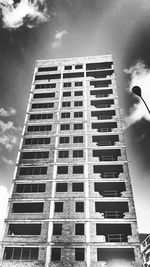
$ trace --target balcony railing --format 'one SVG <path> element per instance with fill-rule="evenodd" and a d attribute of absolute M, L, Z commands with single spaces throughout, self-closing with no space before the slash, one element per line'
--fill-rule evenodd
<path fill-rule="evenodd" d="M 111 218 L 112 219 L 123 218 L 123 212 L 121 211 L 104 211 L 104 218 L 108 218 L 107 219 Z"/>
<path fill-rule="evenodd" d="M 105 190 L 107 191 L 103 191 L 102 195 L 104 196 L 102 197 L 118 197 L 119 196 L 119 192 L 115 190 Z"/>
<path fill-rule="evenodd" d="M 107 234 L 106 237 L 106 242 L 123 242 L 127 241 L 124 235 L 125 234 Z"/>
<path fill-rule="evenodd" d="M 116 178 L 118 175 L 118 173 L 116 172 L 106 172 L 102 174 L 102 178 Z"/>

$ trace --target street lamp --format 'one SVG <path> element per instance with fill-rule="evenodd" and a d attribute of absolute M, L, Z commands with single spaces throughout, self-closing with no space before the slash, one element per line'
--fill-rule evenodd
<path fill-rule="evenodd" d="M 132 92 L 136 95 L 141 98 L 145 105 L 150 115 L 150 111 L 145 101 L 142 96 L 141 92 L 141 88 L 139 86 L 135 86 L 132 88 Z"/>

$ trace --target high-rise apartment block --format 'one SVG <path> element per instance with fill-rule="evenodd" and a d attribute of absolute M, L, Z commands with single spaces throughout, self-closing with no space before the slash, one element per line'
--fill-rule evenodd
<path fill-rule="evenodd" d="M 123 135 L 122 120 L 120 114 L 112 59 L 111 55 L 101 56 L 44 60 L 37 60 L 27 110 L 21 143 L 17 161 L 16 171 L 14 177 L 12 194 L 10 199 L 3 242 L 2 261 L 2 266 L 7 267 L 85 267 L 138 267 L 142 266 L 135 211 L 126 154 L 126 149 Z"/>

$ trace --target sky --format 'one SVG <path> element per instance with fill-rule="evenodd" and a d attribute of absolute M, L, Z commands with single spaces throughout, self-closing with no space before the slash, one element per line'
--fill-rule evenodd
<path fill-rule="evenodd" d="M 150 233 L 150 227 L 149 223 L 150 213 L 149 205 L 150 199 L 150 117 L 144 105 L 139 98 L 134 95 L 131 90 L 132 86 L 137 85 L 141 87 L 143 97 L 150 108 L 150 35 L 149 31 L 150 25 L 150 0 L 144 0 L 55 0 L 0 0 L 0 115 L 0 207 L 1 211 L 0 224 L 5 215 L 7 204 L 7 200 L 11 190 L 12 181 L 20 138 L 24 120 L 35 63 L 36 59 L 46 59 L 66 57 L 91 56 L 107 54 L 112 54 L 113 56 L 116 77 L 117 81 L 121 112 L 123 118 L 124 132 L 126 138 L 127 152 L 137 215 L 139 231 L 141 233 Z"/>

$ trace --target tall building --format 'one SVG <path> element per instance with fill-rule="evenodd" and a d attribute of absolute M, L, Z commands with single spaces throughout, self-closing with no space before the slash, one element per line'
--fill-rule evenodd
<path fill-rule="evenodd" d="M 125 146 L 123 134 L 122 121 L 120 114 L 112 59 L 110 55 L 102 56 L 41 60 L 37 61 L 35 69 L 18 157 L 16 171 L 14 176 L 12 193 L 9 203 L 8 215 L 6 222 L 5 234 L 3 239 L 2 266 L 14 267 L 38 267 L 80 267 L 138 267 L 142 266 L 136 218 Z"/>
<path fill-rule="evenodd" d="M 150 267 L 150 235 L 147 234 L 146 238 L 144 240 L 141 244 L 141 248 L 143 260 L 143 267 Z"/>

